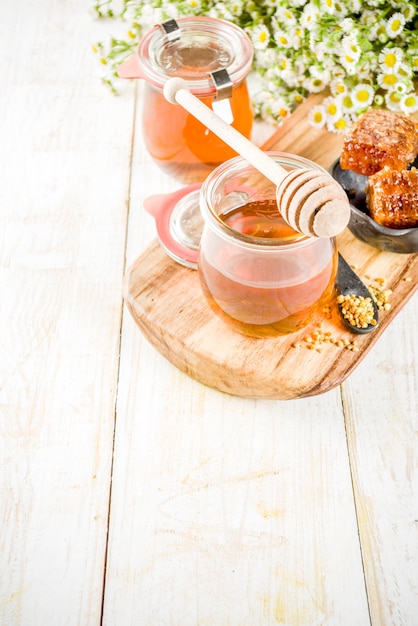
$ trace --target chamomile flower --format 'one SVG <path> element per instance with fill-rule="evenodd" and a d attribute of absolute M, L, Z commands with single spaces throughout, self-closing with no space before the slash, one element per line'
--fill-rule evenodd
<path fill-rule="evenodd" d="M 335 78 L 331 81 L 330 86 L 330 90 L 332 95 L 336 97 L 337 96 L 341 96 L 347 93 L 348 89 L 348 85 L 346 83 L 344 79 L 345 77 L 345 72 L 342 78 Z"/>
<path fill-rule="evenodd" d="M 340 60 L 342 65 L 349 74 L 354 74 L 356 70 L 358 61 L 359 61 L 361 54 L 361 48 L 359 44 L 355 38 L 351 37 L 344 37 L 341 43 L 342 43 Z"/>
<path fill-rule="evenodd" d="M 409 93 L 405 94 L 401 97 L 400 102 L 400 110 L 406 114 L 410 114 L 415 113 L 418 109 L 418 94 L 414 92 Z"/>
<path fill-rule="evenodd" d="M 368 84 L 362 83 L 354 87 L 351 93 L 351 98 L 353 102 L 356 109 L 365 109 L 369 107 L 373 103 L 374 95 L 374 90 L 372 86 Z"/>
<path fill-rule="evenodd" d="M 341 44 L 344 52 L 349 55 L 357 61 L 360 57 L 361 53 L 361 47 L 358 41 L 354 36 L 350 35 L 351 36 L 345 36 L 342 40 Z"/>
<path fill-rule="evenodd" d="M 418 73 L 418 50 L 410 54 L 409 62 L 409 66 L 413 72 L 414 72 Z"/>
<path fill-rule="evenodd" d="M 185 5 L 191 8 L 192 9 L 200 9 L 201 7 L 201 0 L 183 0 L 185 1 Z"/>
<path fill-rule="evenodd" d="M 274 33 L 274 39 L 279 48 L 288 48 L 292 47 L 292 39 L 287 32 L 282 29 L 278 30 Z"/>
<path fill-rule="evenodd" d="M 401 5 L 399 8 L 405 19 L 407 23 L 408 22 L 410 21 L 415 17 L 417 9 L 415 6 L 410 3 L 405 5 L 403 1 L 404 0 L 401 0 Z"/>
<path fill-rule="evenodd" d="M 335 120 L 341 116 L 341 109 L 336 98 L 331 97 L 323 99 L 323 108 L 325 112 L 327 120 Z"/>
<path fill-rule="evenodd" d="M 383 71 L 394 72 L 399 66 L 403 59 L 403 51 L 398 47 L 384 47 L 378 57 L 378 61 Z"/>
<path fill-rule="evenodd" d="M 326 83 L 320 76 L 308 76 L 303 82 L 303 87 L 311 93 L 319 93 L 324 90 Z"/>
<path fill-rule="evenodd" d="M 401 95 L 393 91 L 391 91 L 385 95 L 384 100 L 386 106 L 389 110 L 394 111 L 400 111 L 401 99 L 402 99 Z"/>
<path fill-rule="evenodd" d="M 389 38 L 393 39 L 399 35 L 402 31 L 406 22 L 405 16 L 401 13 L 394 13 L 388 20 L 386 24 L 386 32 Z"/>
<path fill-rule="evenodd" d="M 309 110 L 308 117 L 308 121 L 310 125 L 317 129 L 320 129 L 324 127 L 326 123 L 326 113 L 324 105 L 316 105 Z"/>
<path fill-rule="evenodd" d="M 398 83 L 399 79 L 397 75 L 393 72 L 382 72 L 377 76 L 377 80 L 378 84 L 381 88 L 386 90 L 393 91 Z"/>
<path fill-rule="evenodd" d="M 271 108 L 274 118 L 278 119 L 283 120 L 291 114 L 291 108 L 284 98 L 278 98 L 274 103 Z"/>
<path fill-rule="evenodd" d="M 277 22 L 283 25 L 292 26 L 297 24 L 297 20 L 295 15 L 293 11 L 287 6 L 279 6 L 276 11 L 273 17 Z"/>
<path fill-rule="evenodd" d="M 345 134 L 350 125 L 350 119 L 341 115 L 341 116 L 327 120 L 327 129 L 334 133 L 341 134 Z"/>
<path fill-rule="evenodd" d="M 250 37 L 254 47 L 257 50 L 264 50 L 268 46 L 270 38 L 270 33 L 267 27 L 263 24 L 259 24 L 249 31 Z"/>
<path fill-rule="evenodd" d="M 355 114 L 356 108 L 355 103 L 351 94 L 348 90 L 347 92 L 337 97 L 338 102 L 341 110 L 343 114 L 347 115 L 351 115 Z"/>
<path fill-rule="evenodd" d="M 312 3 L 308 2 L 304 7 L 302 13 L 300 17 L 300 24 L 305 28 L 309 30 L 316 29 L 318 21 L 320 17 L 320 12 L 318 8 Z"/>

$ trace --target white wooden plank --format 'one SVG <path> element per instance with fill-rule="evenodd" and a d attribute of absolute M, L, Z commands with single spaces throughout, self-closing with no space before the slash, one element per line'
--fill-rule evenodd
<path fill-rule="evenodd" d="M 251 401 L 225 395 L 203 386 L 176 370 L 146 342 L 125 312 L 117 412 L 117 420 L 104 617 L 104 625 L 187 626 L 221 624 L 237 626 L 278 624 L 367 626 L 369 620 L 348 461 L 341 403 L 338 389 L 318 398 L 287 402 Z M 155 234 L 151 220 L 142 209 L 143 197 L 180 186 L 159 173 L 144 152 L 138 123 L 133 166 L 132 200 L 129 229 L 128 261 L 132 261 Z"/>
<path fill-rule="evenodd" d="M 100 622 L 107 525 L 121 313 L 121 278 L 123 273 L 133 104 L 132 88 L 115 100 L 100 83 L 91 44 L 106 33 L 108 26 L 95 22 L 85 3 L 44 0 L 26 3 L 2 2 L 0 53 L 2 61 L 0 111 L 1 128 L 0 157 L 2 175 L 0 189 L 0 272 L 2 303 L 0 310 L 1 355 L 0 410 L 0 528 L 0 622 L 3 626 L 92 625 Z"/>
<path fill-rule="evenodd" d="M 394 321 L 388 331 L 344 386 L 343 399 L 346 413 L 348 440 L 352 466 L 365 571 L 373 624 L 381 626 L 403 626 L 416 624 L 418 617 L 418 349 L 418 315 L 416 295 Z"/>

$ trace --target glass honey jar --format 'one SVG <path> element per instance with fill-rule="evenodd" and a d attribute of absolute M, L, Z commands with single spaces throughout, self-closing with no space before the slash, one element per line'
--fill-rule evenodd
<path fill-rule="evenodd" d="M 309 237 L 293 230 L 284 220 L 276 200 L 276 186 L 241 157 L 237 157 L 215 169 L 202 184 L 200 195 L 200 206 L 204 222 L 198 261 L 198 271 L 203 292 L 212 309 L 232 328 L 244 334 L 257 337 L 269 337 L 295 332 L 322 315 L 325 307 L 329 306 L 334 293 L 338 261 L 335 238 Z M 270 156 L 285 169 L 312 169 L 324 172 L 317 164 L 298 156 L 270 151 Z"/>
<path fill-rule="evenodd" d="M 165 173 L 183 182 L 190 183 L 202 182 L 211 171 L 220 164 L 236 156 L 235 152 L 200 122 L 180 106 L 168 102 L 163 95 L 164 84 L 170 77 L 179 77 L 186 81 L 191 92 L 246 137 L 250 138 L 253 121 L 253 114 L 246 79 L 252 63 L 253 51 L 251 41 L 242 29 L 227 21 L 206 17 L 183 17 L 157 25 L 142 38 L 136 52 L 119 67 L 118 74 L 124 78 L 144 78 L 142 127 L 146 148 L 154 160 Z"/>

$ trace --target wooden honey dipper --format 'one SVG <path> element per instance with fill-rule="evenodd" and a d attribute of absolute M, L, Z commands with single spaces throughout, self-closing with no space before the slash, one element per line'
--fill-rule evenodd
<path fill-rule="evenodd" d="M 221 118 L 189 91 L 187 83 L 182 78 L 171 78 L 164 84 L 164 96 L 171 104 L 179 104 L 202 123 L 277 186 L 276 199 L 283 217 L 294 230 L 306 235 L 320 237 L 333 237 L 342 232 L 349 222 L 350 210 L 348 198 L 342 187 L 327 173 L 309 169 L 296 169 L 288 171 L 277 163 L 269 156 Z"/>

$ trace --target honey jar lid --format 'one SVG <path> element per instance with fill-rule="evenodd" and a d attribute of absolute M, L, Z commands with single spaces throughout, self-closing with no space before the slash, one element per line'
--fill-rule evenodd
<path fill-rule="evenodd" d="M 197 269 L 199 247 L 204 223 L 200 210 L 199 203 L 200 189 L 203 183 L 195 183 L 172 193 L 158 194 L 148 197 L 144 203 L 144 208 L 155 220 L 158 240 L 168 255 L 177 262 L 192 269 Z"/>
<path fill-rule="evenodd" d="M 144 79 L 161 88 L 170 77 L 180 77 L 189 83 L 189 88 L 196 95 L 205 96 L 217 94 L 218 86 L 213 77 L 226 70 L 232 85 L 243 81 L 251 68 L 253 53 L 251 41 L 245 32 L 235 25 L 222 19 L 199 16 L 178 18 L 156 26 L 141 39 L 137 51 L 137 60 L 141 69 L 141 75 Z"/>

